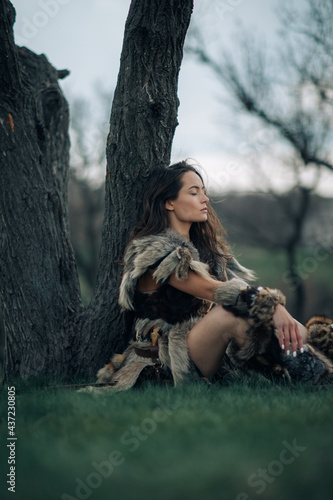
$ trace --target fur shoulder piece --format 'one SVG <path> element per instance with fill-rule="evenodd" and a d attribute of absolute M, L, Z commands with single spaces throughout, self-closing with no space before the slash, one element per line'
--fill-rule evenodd
<path fill-rule="evenodd" d="M 149 269 L 154 269 L 154 277 L 161 285 L 167 282 L 171 274 L 175 273 L 178 279 L 185 280 L 190 269 L 203 277 L 210 278 L 208 265 L 200 262 L 199 253 L 190 241 L 172 229 L 169 228 L 157 235 L 152 235 L 136 239 L 134 239 L 127 249 L 124 259 L 125 268 L 120 288 L 119 303 L 123 310 L 128 309 L 133 309 L 133 299 L 138 278 L 144 274 Z"/>
<path fill-rule="evenodd" d="M 254 272 L 252 270 L 248 269 L 243 266 L 237 261 L 235 257 L 232 257 L 229 261 L 228 259 L 227 276 L 229 280 L 230 280 L 234 278 L 241 278 L 247 281 L 252 281 L 256 280 L 256 276 Z"/>

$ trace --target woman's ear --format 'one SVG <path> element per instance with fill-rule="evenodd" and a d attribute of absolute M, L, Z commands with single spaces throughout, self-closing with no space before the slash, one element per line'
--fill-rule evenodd
<path fill-rule="evenodd" d="M 167 200 L 165 204 L 165 206 L 166 210 L 173 211 L 174 209 L 172 202 L 173 201 Z"/>

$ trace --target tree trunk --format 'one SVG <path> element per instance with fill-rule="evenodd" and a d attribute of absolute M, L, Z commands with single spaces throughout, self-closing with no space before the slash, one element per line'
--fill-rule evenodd
<path fill-rule="evenodd" d="M 105 212 L 97 287 L 89 308 L 83 315 L 80 324 L 80 329 L 92 332 L 89 341 L 84 343 L 79 354 L 78 366 L 83 366 L 84 371 L 92 375 L 110 358 L 111 354 L 124 348 L 124 343 L 121 334 L 123 329 L 118 301 L 118 292 L 122 268 L 120 264 L 130 231 L 138 220 L 146 182 L 152 168 L 169 164 L 173 137 L 177 123 L 178 99 L 177 95 L 178 77 L 183 54 L 183 46 L 193 6 L 192 0 L 181 1 L 175 0 L 133 0 L 126 23 L 119 75 L 113 102 L 107 146 L 107 157 L 105 203 Z"/>
<path fill-rule="evenodd" d="M 67 72 L 57 72 L 46 59 L 14 44 L 12 30 L 15 14 L 9 0 L 0 0 L 0 141 L 1 145 L 0 254 L 0 272 L 6 341 L 6 374 L 27 377 L 38 373 L 70 375 L 78 373 L 93 376 L 115 350 L 122 348 L 120 313 L 117 300 L 121 269 L 119 264 L 131 229 L 138 217 L 145 183 L 151 169 L 156 166 L 168 164 L 177 120 L 177 85 L 184 41 L 192 10 L 192 0 L 133 0 L 126 24 L 119 76 L 113 104 L 107 150 L 105 210 L 99 271 L 95 293 L 89 307 L 84 311 L 81 303 L 76 267 L 68 234 L 67 208 L 68 152 L 68 108 L 57 82 Z"/>
<path fill-rule="evenodd" d="M 287 246 L 286 251 L 288 266 L 288 282 L 292 285 L 293 295 L 293 299 L 292 314 L 298 321 L 303 322 L 304 320 L 304 308 L 306 296 L 305 287 L 302 278 L 299 273 L 297 265 L 297 245 L 293 246 Z"/>
<path fill-rule="evenodd" d="M 304 282 L 297 265 L 297 249 L 300 243 L 311 201 L 311 189 L 300 187 L 299 190 L 299 200 L 296 198 L 297 207 L 296 208 L 295 213 L 290 213 L 294 228 L 292 235 L 286 246 L 286 250 L 288 263 L 288 272 L 290 281 L 293 285 L 294 293 L 294 302 L 293 313 L 297 320 L 303 322 L 306 318 L 304 312 L 306 293 Z"/>
<path fill-rule="evenodd" d="M 8 0 L 0 0 L 0 62 L 1 66 L 0 97 L 1 188 L 0 211 L 1 216 L 0 265 L 1 291 L 4 313 L 4 323 L 6 339 L 5 372 L 25 377 L 38 372 L 54 373 L 71 361 L 69 326 L 73 314 L 77 312 L 81 306 L 76 267 L 68 235 L 67 212 L 67 183 L 69 146 L 68 131 L 68 107 L 58 84 L 58 78 L 64 76 L 69 72 L 58 72 L 49 64 L 45 56 L 38 56 L 24 48 L 19 48 L 14 45 L 12 29 L 15 13 Z"/>

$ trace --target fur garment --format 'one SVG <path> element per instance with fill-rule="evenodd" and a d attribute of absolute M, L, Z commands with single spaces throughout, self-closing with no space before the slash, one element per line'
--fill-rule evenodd
<path fill-rule="evenodd" d="M 193 301 L 185 300 L 187 294 L 181 292 L 178 300 L 177 290 L 167 284 L 170 276 L 174 273 L 179 280 L 185 280 L 191 270 L 203 277 L 212 279 L 210 272 L 214 269 L 215 278 L 226 282 L 217 288 L 215 300 L 236 315 L 252 319 L 253 325 L 248 329 L 246 344 L 239 349 L 233 341 L 229 344 L 227 355 L 236 366 L 258 370 L 266 376 L 275 374 L 284 378 L 290 378 L 290 371 L 284 362 L 272 318 L 277 303 L 285 304 L 285 298 L 279 290 L 250 288 L 246 280 L 254 279 L 253 273 L 240 265 L 235 258 L 227 259 L 222 257 L 213 263 L 203 257 L 205 252 L 197 248 L 183 236 L 171 229 L 167 229 L 161 233 L 133 240 L 126 250 L 124 261 L 124 271 L 119 294 L 119 302 L 124 312 L 134 311 L 135 317 L 133 338 L 124 353 L 113 356 L 110 363 L 98 371 L 98 382 L 109 384 L 106 389 L 115 392 L 128 389 L 137 383 L 141 374 L 147 369 L 171 375 L 174 385 L 178 385 L 189 377 L 198 377 L 198 371 L 188 355 L 187 334 L 201 318 L 202 310 L 207 311 L 204 301 L 197 299 Z M 137 281 L 148 270 L 153 270 L 153 276 L 161 286 L 154 292 L 142 293 L 137 291 Z M 159 350 L 157 362 L 142 353 L 151 351 L 153 342 L 157 342 Z M 152 340 L 151 332 L 158 330 L 158 340 Z M 170 296 L 168 287 L 177 292 Z M 330 369 L 328 361 L 325 366 L 325 372 Z M 317 365 L 321 367 L 323 362 L 318 359 Z M 146 296 L 147 300 L 143 302 L 142 296 Z"/>
<path fill-rule="evenodd" d="M 256 370 L 268 378 L 281 379 L 294 382 L 309 382 L 313 384 L 331 383 L 333 379 L 333 321 L 329 318 L 318 316 L 314 316 L 307 322 L 306 326 L 309 330 L 308 338 L 303 353 L 298 352 L 296 357 L 288 355 L 281 349 L 276 334 L 276 330 L 272 320 L 272 311 L 266 293 L 262 296 L 258 295 L 257 300 L 249 311 L 250 317 L 255 320 L 254 324 L 249 328 L 245 344 L 240 349 L 234 341 L 230 342 L 227 351 L 229 357 L 236 367 L 247 370 Z M 284 296 L 276 291 L 276 300 L 283 304 Z"/>
<path fill-rule="evenodd" d="M 200 260 L 199 252 L 190 241 L 183 236 L 172 229 L 169 228 L 157 235 L 153 235 L 133 240 L 126 252 L 124 260 L 125 268 L 120 288 L 119 302 L 123 310 L 128 309 L 133 309 L 133 300 L 138 278 L 144 274 L 149 268 L 154 270 L 154 278 L 161 284 L 165 284 L 173 272 L 179 280 L 185 280 L 190 270 L 208 279 L 212 279 L 208 264 Z M 223 264 L 220 273 L 224 275 L 230 275 L 229 279 L 236 278 L 238 272 L 240 278 L 251 280 L 254 276 L 252 272 L 239 264 L 235 258 L 231 258 L 227 263 L 220 259 Z M 234 286 L 230 284 L 230 290 L 233 291 Z M 244 280 L 243 284 L 246 288 L 247 284 Z M 225 287 L 228 288 L 229 280 Z"/>
<path fill-rule="evenodd" d="M 150 331 L 160 325 L 162 332 L 158 341 L 159 351 L 159 359 L 162 370 L 170 371 L 173 379 L 174 385 L 176 386 L 183 382 L 189 375 L 197 375 L 193 363 L 190 359 L 187 346 L 187 334 L 201 317 L 197 317 L 179 324 L 173 325 L 159 324 L 158 321 L 149 322 L 139 321 L 137 335 L 141 336 L 143 331 Z M 136 383 L 143 369 L 154 365 L 152 359 L 140 356 L 135 351 L 135 347 L 149 351 L 152 342 L 147 340 L 143 342 L 132 341 L 123 354 L 113 356 L 110 363 L 104 366 L 97 374 L 97 382 L 111 384 L 109 389 L 116 392 L 128 389 Z"/>
<path fill-rule="evenodd" d="M 333 319 L 325 316 L 314 315 L 307 322 L 305 326 L 309 331 L 308 340 L 308 344 L 317 349 L 323 353 L 333 362 Z"/>
<path fill-rule="evenodd" d="M 268 322 L 273 315 L 277 304 L 282 304 L 284 307 L 286 303 L 286 298 L 280 290 L 276 289 L 257 287 L 249 287 L 244 281 L 237 279 L 232 279 L 228 284 L 228 288 L 224 284 L 218 286 L 214 294 L 215 301 L 231 312 L 240 317 L 253 319 L 256 324 Z"/>
<path fill-rule="evenodd" d="M 331 318 L 319 316 L 314 316 L 307 322 L 306 327 L 310 329 L 304 354 L 299 352 L 296 357 L 288 356 L 280 347 L 277 337 L 277 332 L 273 320 L 273 315 L 277 304 L 286 305 L 286 298 L 279 289 L 249 287 L 245 290 L 241 291 L 235 304 L 230 309 L 238 316 L 251 318 L 252 323 L 247 332 L 247 338 L 245 343 L 240 349 L 233 340 L 228 347 L 227 352 L 230 358 L 238 368 L 253 369 L 270 378 L 281 378 L 288 381 L 299 382 L 324 383 L 332 380 L 333 368 L 333 327 Z"/>
<path fill-rule="evenodd" d="M 187 334 L 208 309 L 207 303 L 181 292 L 178 300 L 177 290 L 173 289 L 175 297 L 170 297 L 168 279 L 174 273 L 179 280 L 185 280 L 190 270 L 211 280 L 210 267 L 213 267 L 216 279 L 230 279 L 225 284 L 225 289 L 230 288 L 230 294 L 234 293 L 235 282 L 240 281 L 243 287 L 248 285 L 244 279 L 254 279 L 253 273 L 239 264 L 235 258 L 220 258 L 214 264 L 201 259 L 205 252 L 198 249 L 182 235 L 171 229 L 167 229 L 161 233 L 133 240 L 126 250 L 124 261 L 124 271 L 119 294 L 119 302 L 123 311 L 140 310 L 134 325 L 134 337 L 129 346 L 123 354 L 113 356 L 112 361 L 98 372 L 98 382 L 110 384 L 110 390 L 123 390 L 133 386 L 145 368 L 153 366 L 153 360 L 139 355 L 135 352 L 135 347 L 149 351 L 151 345 L 150 332 L 158 326 L 160 334 L 158 339 L 159 353 L 159 362 L 162 370 L 169 370 L 175 385 L 181 383 L 189 376 L 198 376 L 198 372 L 189 356 L 187 345 Z M 142 308 L 138 307 L 140 293 L 136 289 L 137 281 L 149 269 L 153 269 L 153 276 L 161 286 L 158 290 L 150 294 L 140 294 L 146 298 Z M 160 316 L 156 315 L 156 309 L 160 310 Z M 161 303 L 158 308 L 158 299 Z"/>
<path fill-rule="evenodd" d="M 221 305 L 226 308 L 233 308 L 237 309 L 237 301 L 239 296 L 241 292 L 247 290 L 248 286 L 246 282 L 240 279 L 232 278 L 231 280 L 218 286 L 214 292 L 214 298 L 216 303 Z"/>
<path fill-rule="evenodd" d="M 285 305 L 286 301 L 285 296 L 278 289 L 248 287 L 239 293 L 236 301 L 231 306 L 226 308 L 232 311 L 236 316 L 251 318 L 251 325 L 248 330 L 245 343 L 240 349 L 233 340 L 228 347 L 227 352 L 232 361 L 240 368 L 251 369 L 261 372 L 264 375 L 269 377 L 276 376 L 291 380 L 288 371 L 284 365 L 282 357 L 283 353 L 280 347 L 273 321 L 273 316 L 275 308 L 278 303 Z"/>

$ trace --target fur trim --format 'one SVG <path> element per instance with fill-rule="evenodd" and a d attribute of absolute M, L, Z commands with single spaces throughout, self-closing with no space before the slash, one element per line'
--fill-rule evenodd
<path fill-rule="evenodd" d="M 275 329 L 272 321 L 268 323 L 250 327 L 247 332 L 247 337 L 244 345 L 239 348 L 234 340 L 231 341 L 227 349 L 227 354 L 235 365 L 242 369 L 249 369 L 254 370 L 270 378 L 273 376 L 289 380 L 290 378 L 288 371 L 283 365 L 282 358 L 282 352 L 277 338 L 275 334 Z"/>
<path fill-rule="evenodd" d="M 236 305 L 237 299 L 241 291 L 247 289 L 247 283 L 242 280 L 234 278 L 227 282 L 218 286 L 217 287 L 214 292 L 214 298 L 215 302 L 224 306 L 231 306 Z"/>
<path fill-rule="evenodd" d="M 285 296 L 277 289 L 250 287 L 243 281 L 235 278 L 217 287 L 214 293 L 215 301 L 232 312 L 237 316 L 253 318 L 256 323 L 269 323 L 274 313 L 276 305 L 279 303 L 285 305 L 286 301 Z"/>
<path fill-rule="evenodd" d="M 200 275 L 208 279 L 211 279 L 208 266 L 205 264 L 193 259 L 190 250 L 185 247 L 179 246 L 162 261 L 154 272 L 153 277 L 161 284 L 166 283 L 171 274 L 175 273 L 176 277 L 180 280 L 186 280 L 188 277 L 189 270 L 194 270 Z"/>
<path fill-rule="evenodd" d="M 273 323 L 268 314 L 267 318 L 260 323 L 249 328 L 245 344 L 240 349 L 233 340 L 228 347 L 227 353 L 235 365 L 244 369 L 254 369 L 270 379 L 273 376 L 294 382 L 309 382 L 313 384 L 330 383 L 333 381 L 333 363 L 325 354 L 308 343 L 304 347 L 304 353 L 298 353 L 297 357 L 289 356 L 282 351 L 275 333 L 275 328 Z"/>
<path fill-rule="evenodd" d="M 153 268 L 156 265 L 154 276 L 160 283 L 166 282 L 171 274 L 175 272 L 180 279 L 186 279 L 190 265 L 193 261 L 197 261 L 200 266 L 201 272 L 207 276 L 208 272 L 208 266 L 200 262 L 198 251 L 187 239 L 172 229 L 169 228 L 158 235 L 153 235 L 133 240 L 127 249 L 124 260 L 125 265 L 125 269 L 120 288 L 119 303 L 123 309 L 133 309 L 133 298 L 135 291 L 137 279 L 145 273 L 149 268 Z"/>
<path fill-rule="evenodd" d="M 159 321 L 159 326 L 161 326 L 161 336 L 158 340 L 159 352 L 159 358 L 162 365 L 168 367 L 171 371 L 175 387 L 176 386 L 183 382 L 193 371 L 193 364 L 190 359 L 187 344 L 187 336 L 189 332 L 193 327 L 201 318 L 198 316 L 172 326 L 160 320 L 153 321 L 150 322 L 150 329 L 154 328 Z M 151 343 L 149 342 L 142 342 L 135 344 L 141 347 L 145 346 L 149 350 Z M 142 328 L 143 324 L 139 319 L 135 328 Z M 146 329 L 148 325 L 146 322 Z"/>
<path fill-rule="evenodd" d="M 307 322 L 305 326 L 309 332 L 308 336 L 307 343 L 322 352 L 333 362 L 333 321 L 330 317 L 316 315 L 311 317 Z"/>
<path fill-rule="evenodd" d="M 233 340 L 229 345 L 227 353 L 235 364 L 242 368 L 253 369 L 268 377 L 275 376 L 285 379 L 290 380 L 290 376 L 288 370 L 284 365 L 282 357 L 283 352 L 280 347 L 276 334 L 276 330 L 272 319 L 275 309 L 277 303 L 285 304 L 285 297 L 279 290 L 264 288 L 248 287 L 240 292 L 235 305 L 229 308 L 233 312 L 238 316 L 251 318 L 254 323 L 248 328 L 246 342 L 240 349 Z"/>
<path fill-rule="evenodd" d="M 333 331 L 333 319 L 324 315 L 314 315 L 308 319 L 305 325 L 305 327 L 309 329 L 314 326 L 323 326 L 321 325 L 329 326 L 332 331 Z"/>
<path fill-rule="evenodd" d="M 116 354 L 112 357 L 111 362 L 106 365 L 101 369 L 98 371 L 97 376 L 97 383 L 105 383 L 110 384 L 112 381 L 114 373 L 123 365 L 127 357 L 128 353 L 127 349 L 123 354 Z"/>
<path fill-rule="evenodd" d="M 187 336 L 189 332 L 200 319 L 199 316 L 182 323 L 179 323 L 172 327 L 168 335 L 170 364 L 169 366 L 172 372 L 175 387 L 176 386 L 184 381 L 187 376 L 191 373 L 193 365 L 190 359 L 187 344 Z"/>
<path fill-rule="evenodd" d="M 265 288 L 261 288 L 255 296 L 254 304 L 249 310 L 249 317 L 254 319 L 255 323 L 264 324 L 270 323 L 272 319 L 277 304 L 282 304 L 284 307 L 286 303 L 286 298 L 280 290 L 276 289 Z M 240 296 L 240 301 L 246 302 L 247 301 Z"/>
<path fill-rule="evenodd" d="M 141 318 L 136 320 L 135 325 L 135 335 L 136 341 L 141 342 L 150 342 L 150 338 L 149 334 L 154 328 L 159 327 L 161 330 L 161 335 L 166 332 L 168 332 L 170 328 L 170 324 L 161 319 L 153 320 L 146 318 Z"/>
<path fill-rule="evenodd" d="M 228 260 L 227 274 L 228 280 L 230 280 L 234 278 L 239 278 L 239 277 L 247 281 L 253 281 L 257 279 L 256 274 L 251 270 L 242 266 L 233 256 L 232 258 Z"/>
<path fill-rule="evenodd" d="M 141 333 L 138 337 L 142 338 L 142 329 L 149 330 L 157 326 L 161 326 L 161 332 L 164 331 L 158 339 L 159 353 L 159 359 L 163 369 L 164 366 L 171 370 L 174 383 L 175 386 L 184 381 L 187 376 L 194 372 L 193 368 L 193 364 L 189 356 L 187 344 L 187 335 L 196 322 L 200 320 L 200 317 L 195 317 L 187 321 L 171 326 L 163 322 L 163 327 L 160 320 L 156 321 L 152 321 L 138 320 L 136 326 Z M 134 347 L 149 351 L 152 342 L 147 340 L 139 342 L 132 342 L 122 355 L 117 354 L 113 356 L 110 363 L 104 366 L 97 374 L 97 382 L 111 384 L 105 389 L 117 392 L 131 388 L 137 381 L 143 369 L 149 366 L 153 366 L 153 361 L 149 358 L 143 357 L 135 353 Z M 98 392 L 102 389 L 98 387 Z"/>
<path fill-rule="evenodd" d="M 306 345 L 307 345 L 309 351 L 312 355 L 323 363 L 325 367 L 326 373 L 332 374 L 333 372 L 333 364 L 328 357 L 324 354 L 318 349 L 307 343 Z"/>
<path fill-rule="evenodd" d="M 98 371 L 97 376 L 97 383 L 103 383 L 110 384 L 112 381 L 113 374 L 114 374 L 116 370 L 115 365 L 111 362 L 106 365 Z"/>
<path fill-rule="evenodd" d="M 256 324 L 269 324 L 271 321 L 277 304 L 279 303 L 285 306 L 286 299 L 282 292 L 276 289 L 258 287 L 250 287 L 248 286 L 240 290 L 236 300 L 234 302 L 230 301 L 226 308 L 238 316 L 246 318 L 252 318 Z M 230 283 L 235 280 L 231 280 Z"/>
<path fill-rule="evenodd" d="M 189 270 L 192 270 L 201 276 L 211 280 L 212 276 L 209 272 L 209 268 L 208 264 L 201 262 L 198 251 L 186 238 L 172 229 L 168 228 L 160 234 L 134 239 L 128 247 L 124 258 L 125 268 L 120 288 L 119 299 L 119 303 L 123 309 L 133 310 L 133 299 L 138 278 L 144 274 L 149 268 L 153 270 L 156 265 L 153 276 L 159 283 L 163 284 L 167 282 L 171 274 L 175 273 L 178 279 L 185 280 L 188 276 Z M 237 279 L 238 281 L 242 281 L 242 286 L 246 287 L 247 283 L 239 279 L 238 274 L 242 277 L 250 280 L 255 278 L 253 272 L 240 265 L 235 258 L 227 259 L 228 266 L 227 273 L 229 280 Z M 221 275 L 225 276 L 225 268 L 226 262 L 221 257 L 220 268 Z"/>
<path fill-rule="evenodd" d="M 112 359 L 110 363 L 100 370 L 97 375 L 97 383 L 107 383 L 111 385 L 106 389 L 113 392 L 117 392 L 129 389 L 135 384 L 140 374 L 145 367 L 154 365 L 149 358 L 144 358 L 136 354 L 134 350 L 134 346 L 130 345 L 126 350 L 123 355 L 115 355 Z M 120 360 L 119 356 L 123 356 L 123 359 L 120 365 L 116 366 L 114 362 L 115 357 Z"/>

